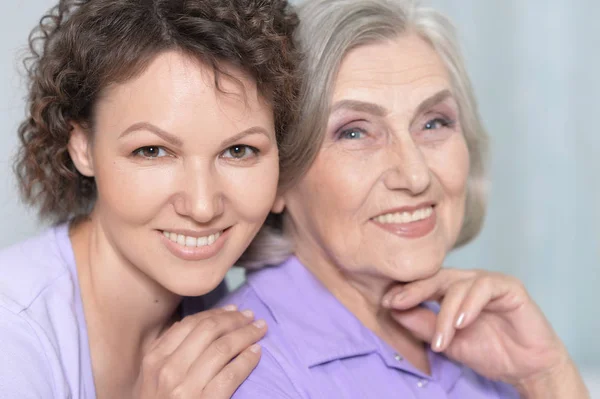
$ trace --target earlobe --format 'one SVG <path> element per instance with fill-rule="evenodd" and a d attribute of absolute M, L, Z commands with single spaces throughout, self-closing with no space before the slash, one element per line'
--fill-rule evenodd
<path fill-rule="evenodd" d="M 271 210 L 272 212 L 277 214 L 282 213 L 285 207 L 285 201 L 282 195 L 278 195 L 275 201 Z"/>
<path fill-rule="evenodd" d="M 71 123 L 72 128 L 68 145 L 68 151 L 75 166 L 80 173 L 85 176 L 92 177 L 94 176 L 94 172 L 89 135 L 82 126 L 76 123 Z"/>

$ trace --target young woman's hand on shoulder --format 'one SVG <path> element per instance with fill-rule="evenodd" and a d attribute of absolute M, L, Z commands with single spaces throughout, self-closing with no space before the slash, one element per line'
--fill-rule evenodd
<path fill-rule="evenodd" d="M 256 366 L 260 358 L 260 347 L 256 342 L 266 334 L 266 325 L 263 320 L 254 321 L 254 316 L 251 311 L 240 312 L 231 306 L 198 313 L 187 317 L 176 323 L 157 339 L 143 358 L 138 382 L 136 388 L 136 398 L 153 399 L 173 398 L 216 399 L 228 399 Z"/>

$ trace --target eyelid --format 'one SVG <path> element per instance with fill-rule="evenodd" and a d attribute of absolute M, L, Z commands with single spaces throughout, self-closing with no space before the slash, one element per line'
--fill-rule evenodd
<path fill-rule="evenodd" d="M 138 157 L 144 159 L 155 159 L 168 157 L 173 155 L 170 150 L 163 146 L 159 145 L 145 145 L 147 146 L 142 146 L 137 148 L 130 154 L 134 156 L 134 157 Z M 149 157 L 142 154 L 142 151 L 148 148 L 156 148 L 160 151 L 164 151 L 165 155 L 153 157 Z"/>
<path fill-rule="evenodd" d="M 227 158 L 225 159 L 241 160 L 257 157 L 260 153 L 259 149 L 253 146 L 245 144 L 236 144 L 226 148 L 225 150 L 221 152 L 220 157 Z M 236 158 L 232 156 L 228 157 L 223 155 L 235 147 L 244 147 L 252 151 L 252 154 L 249 156 L 245 156 L 241 158 Z"/>

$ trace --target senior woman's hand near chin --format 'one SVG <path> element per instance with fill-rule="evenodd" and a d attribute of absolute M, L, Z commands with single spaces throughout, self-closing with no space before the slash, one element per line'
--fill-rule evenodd
<path fill-rule="evenodd" d="M 433 350 L 444 353 L 450 358 L 471 368 L 482 375 L 494 380 L 500 380 L 515 386 L 524 398 L 590 398 L 586 387 L 566 349 L 537 305 L 529 295 L 521 282 L 515 278 L 501 274 L 477 270 L 464 270 L 444 268 L 429 278 L 394 287 L 383 297 L 382 306 L 392 309 L 394 319 L 421 340 L 430 343 Z M 419 304 L 431 300 L 440 302 L 439 313 Z"/>

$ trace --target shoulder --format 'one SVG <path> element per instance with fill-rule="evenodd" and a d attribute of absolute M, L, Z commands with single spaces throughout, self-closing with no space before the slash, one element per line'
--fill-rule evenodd
<path fill-rule="evenodd" d="M 237 399 L 246 398 L 304 398 L 300 393 L 299 385 L 296 381 L 299 373 L 301 373 L 300 366 L 301 362 L 290 349 L 294 346 L 289 344 L 285 331 L 275 318 L 269 307 L 260 297 L 250 284 L 245 284 L 220 302 L 219 306 L 230 304 L 236 305 L 240 310 L 249 309 L 253 311 L 256 319 L 264 319 L 268 326 L 268 333 L 259 343 L 262 348 L 262 354 L 258 365 L 248 378 L 238 389 L 233 397 Z"/>
<path fill-rule="evenodd" d="M 287 374 L 279 362 L 268 347 L 263 346 L 261 358 L 259 364 L 246 380 L 241 385 L 232 397 L 232 399 L 244 399 L 246 398 L 253 399 L 258 397 L 266 399 L 300 399 L 305 397 L 298 392 L 293 381 Z"/>
<path fill-rule="evenodd" d="M 9 397 L 29 398 L 76 397 L 84 391 L 91 392 L 91 368 L 87 346 L 87 334 L 74 263 L 67 230 L 65 226 L 51 229 L 36 237 L 0 251 L 0 349 L 2 360 L 0 366 L 0 399 L 10 392 Z M 7 391 L 4 387 L 12 389 Z"/>
<path fill-rule="evenodd" d="M 53 380 L 53 372 L 44 342 L 44 336 L 25 318 L 8 310 L 0 305 L 0 352 L 2 356 L 0 363 L 0 398 L 50 398 L 58 396 Z"/>
<path fill-rule="evenodd" d="M 60 246 L 59 235 L 63 234 L 68 241 L 66 226 L 60 226 L 48 230 L 38 236 L 13 245 L 0 251 L 0 294 L 0 301 L 5 307 L 17 312 L 27 308 L 49 288 L 61 283 L 61 279 L 66 279 L 69 286 L 72 282 L 72 277 Z"/>

